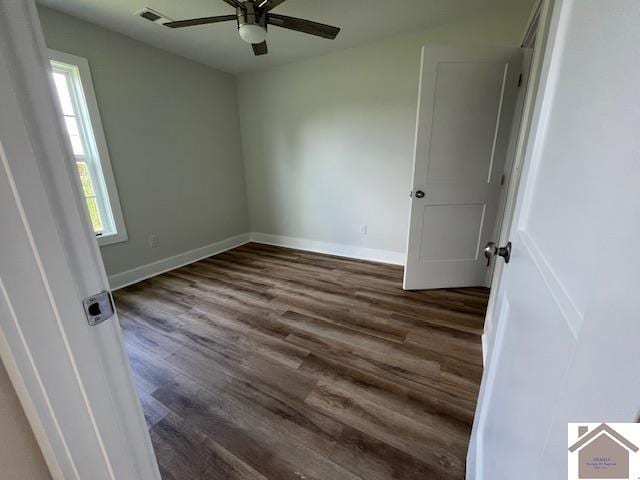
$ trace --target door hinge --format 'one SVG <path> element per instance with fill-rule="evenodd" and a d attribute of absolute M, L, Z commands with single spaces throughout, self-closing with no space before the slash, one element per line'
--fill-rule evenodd
<path fill-rule="evenodd" d="M 506 179 L 506 175 L 504 174 L 503 173 L 500 180 L 500 184 L 502 187 L 505 183 Z"/>
<path fill-rule="evenodd" d="M 519 75 L 518 82 L 517 86 L 520 87 L 522 85 L 523 81 L 523 75 L 522 73 Z"/>
<path fill-rule="evenodd" d="M 112 317 L 114 314 L 113 300 L 109 291 L 104 291 L 86 298 L 83 301 L 83 305 L 89 326 L 94 326 L 99 324 Z"/>

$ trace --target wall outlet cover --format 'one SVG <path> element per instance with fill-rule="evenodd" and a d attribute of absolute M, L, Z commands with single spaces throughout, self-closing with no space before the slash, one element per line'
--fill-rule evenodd
<path fill-rule="evenodd" d="M 148 243 L 149 247 L 154 248 L 158 246 L 159 244 L 159 238 L 157 234 L 152 234 L 148 236 Z"/>

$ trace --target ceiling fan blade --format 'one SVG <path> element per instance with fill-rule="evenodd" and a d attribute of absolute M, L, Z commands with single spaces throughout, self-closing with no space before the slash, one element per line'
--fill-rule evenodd
<path fill-rule="evenodd" d="M 259 9 L 264 12 L 267 12 L 273 9 L 285 1 L 286 0 L 258 0 L 256 3 Z"/>
<path fill-rule="evenodd" d="M 267 22 L 272 25 L 297 31 L 330 39 L 335 39 L 340 31 L 340 28 L 335 27 L 311 21 L 283 15 L 273 14 L 268 14 L 267 18 Z"/>
<path fill-rule="evenodd" d="M 258 56 L 263 55 L 268 53 L 268 49 L 266 41 L 263 42 L 258 44 L 252 44 L 253 51 L 255 56 Z"/>
<path fill-rule="evenodd" d="M 243 8 L 242 5 L 241 1 L 237 0 L 221 0 L 223 1 L 231 6 L 235 8 Z"/>
<path fill-rule="evenodd" d="M 218 16 L 197 18 L 184 20 L 175 21 L 164 23 L 164 27 L 165 26 L 172 28 L 178 28 L 194 26 L 208 24 L 210 24 L 228 21 L 237 20 L 237 15 L 221 15 L 223 16 Z"/>

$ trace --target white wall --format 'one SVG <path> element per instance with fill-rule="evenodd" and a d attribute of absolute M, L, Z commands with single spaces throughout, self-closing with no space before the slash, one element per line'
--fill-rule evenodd
<path fill-rule="evenodd" d="M 249 231 L 237 104 L 236 80 L 233 76 L 152 47 L 85 21 L 39 6 L 40 18 L 48 47 L 88 58 L 129 238 L 127 242 L 103 247 L 101 251 L 107 272 L 110 276 L 217 242 Z M 151 249 L 147 242 L 149 234 L 159 234 L 159 246 Z"/>
<path fill-rule="evenodd" d="M 518 44 L 529 13 L 528 9 L 507 10 L 437 27 L 300 62 L 235 77 L 157 49 L 79 19 L 40 6 L 39 11 L 48 47 L 88 58 L 130 240 L 101 249 L 106 269 L 116 286 L 193 259 L 191 253 L 212 254 L 206 246 L 250 231 L 313 240 L 315 245 L 336 244 L 345 255 L 373 252 L 369 257 L 402 261 L 406 238 L 421 46 L 428 42 L 454 44 Z M 159 234 L 160 246 L 151 249 L 147 242 L 150 234 Z M 367 235 L 360 232 L 367 224 Z"/>
<path fill-rule="evenodd" d="M 239 77 L 239 99 L 249 211 L 252 231 L 394 252 L 405 252 L 418 87 L 420 47 L 427 42 L 453 44 L 477 43 L 519 45 L 530 10 L 520 9 L 475 18 L 397 37 L 384 41 L 262 71 L 244 74 Z M 361 234 L 361 227 L 367 224 L 368 235 Z"/>
<path fill-rule="evenodd" d="M 34 436 L 2 361 L 0 359 L 0 477 L 4 480 L 47 480 L 51 478 L 50 474 Z"/>

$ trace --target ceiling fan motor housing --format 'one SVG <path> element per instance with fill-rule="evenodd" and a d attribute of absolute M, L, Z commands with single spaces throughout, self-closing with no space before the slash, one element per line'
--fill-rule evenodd
<path fill-rule="evenodd" d="M 187 19 L 175 21 L 161 21 L 163 25 L 172 29 L 205 25 L 236 20 L 239 34 L 243 41 L 252 44 L 253 51 L 256 56 L 267 54 L 268 50 L 266 39 L 267 35 L 267 25 L 272 24 L 281 28 L 295 31 L 328 39 L 335 39 L 339 32 L 340 28 L 308 20 L 272 13 L 271 11 L 287 0 L 221 0 L 236 9 L 236 14 L 221 15 Z M 155 12 L 146 11 L 137 13 L 144 13 L 143 17 L 154 22 L 160 21 L 163 17 Z"/>
<path fill-rule="evenodd" d="M 237 8 L 238 23 L 238 27 L 240 35 L 243 39 L 249 43 L 262 43 L 266 37 L 267 26 L 266 17 L 266 13 L 262 13 L 257 9 L 252 1 L 243 2 L 243 8 Z"/>

